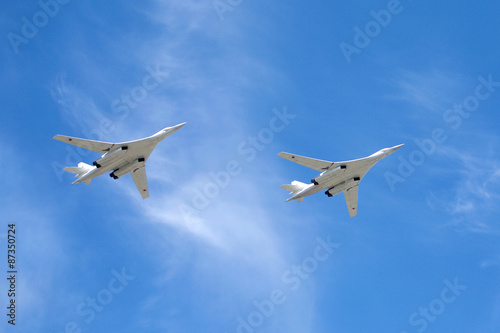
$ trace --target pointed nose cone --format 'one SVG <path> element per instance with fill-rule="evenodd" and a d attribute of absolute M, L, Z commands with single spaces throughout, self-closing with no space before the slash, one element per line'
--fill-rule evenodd
<path fill-rule="evenodd" d="M 158 133 L 163 133 L 162 138 L 165 138 L 169 136 L 177 131 L 181 128 L 187 123 L 186 122 L 173 126 L 165 128 Z"/>
<path fill-rule="evenodd" d="M 186 123 L 186 122 L 170 127 L 164 128 L 163 131 L 168 132 L 170 133 L 168 134 L 171 134 L 183 127 Z"/>
<path fill-rule="evenodd" d="M 401 144 L 390 148 L 387 148 L 386 155 L 384 156 L 387 156 L 393 153 L 402 147 L 405 144 Z"/>
<path fill-rule="evenodd" d="M 402 147 L 404 144 L 401 144 L 390 148 L 391 152 L 394 152 Z"/>
<path fill-rule="evenodd" d="M 171 127 L 167 127 L 156 133 L 153 136 L 157 141 L 158 142 L 164 139 L 172 134 L 181 128 L 187 123 L 185 122 Z"/>
<path fill-rule="evenodd" d="M 401 144 L 390 148 L 385 148 L 378 151 L 371 155 L 369 156 L 375 158 L 376 158 L 377 161 L 381 159 L 386 157 L 394 152 L 403 146 L 405 144 Z"/>

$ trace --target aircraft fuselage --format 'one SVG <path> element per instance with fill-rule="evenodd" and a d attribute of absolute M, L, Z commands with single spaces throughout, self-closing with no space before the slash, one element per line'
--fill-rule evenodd
<path fill-rule="evenodd" d="M 331 167 L 320 174 L 311 180 L 311 184 L 301 190 L 290 197 L 287 201 L 298 200 L 321 191 L 326 190 L 325 194 L 330 197 L 340 193 L 350 187 L 357 185 L 373 165 L 393 152 L 401 147 L 401 145 L 390 148 L 385 148 L 367 157 L 346 162 L 332 163 Z"/>
<path fill-rule="evenodd" d="M 77 179 L 73 184 L 81 183 L 90 184 L 91 180 L 108 172 L 111 178 L 117 179 L 129 173 L 130 173 L 135 184 L 144 200 L 149 196 L 145 167 L 146 161 L 159 142 L 175 132 L 185 125 L 184 123 L 178 125 L 164 128 L 151 136 L 141 139 L 127 142 L 115 143 L 105 142 L 60 135 L 54 136 L 54 139 L 102 154 L 100 157 L 93 162 L 93 166 L 80 162 L 77 167 L 67 167 L 63 170 L 76 174 Z"/>

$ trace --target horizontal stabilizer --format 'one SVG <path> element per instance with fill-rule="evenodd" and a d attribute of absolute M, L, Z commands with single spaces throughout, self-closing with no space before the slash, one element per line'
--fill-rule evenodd
<path fill-rule="evenodd" d="M 76 167 L 66 167 L 62 170 L 73 173 L 78 175 L 79 171 L 80 173 L 80 168 Z"/>
<path fill-rule="evenodd" d="M 298 192 L 308 186 L 307 184 L 298 181 L 294 181 L 290 184 L 281 185 L 280 187 L 291 192 L 290 194 L 293 194 Z"/>
<path fill-rule="evenodd" d="M 78 177 L 86 173 L 92 169 L 93 167 L 83 162 L 80 162 L 77 167 L 67 167 L 62 170 L 76 174 L 75 178 L 76 177 Z"/>

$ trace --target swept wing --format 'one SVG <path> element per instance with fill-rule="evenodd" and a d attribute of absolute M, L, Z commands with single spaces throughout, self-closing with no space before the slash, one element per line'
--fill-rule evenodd
<path fill-rule="evenodd" d="M 143 199 L 149 198 L 149 194 L 145 167 L 144 165 L 130 172 L 131 175 L 133 180 Z"/>
<path fill-rule="evenodd" d="M 84 139 L 67 136 L 59 135 L 52 137 L 57 140 L 83 148 L 89 150 L 96 152 L 103 153 L 109 152 L 114 145 L 113 143 Z"/>
<path fill-rule="evenodd" d="M 334 163 L 332 162 L 316 159 L 306 157 L 298 155 L 288 153 L 284 152 L 280 152 L 278 156 L 307 167 L 318 171 L 322 172 L 329 169 Z"/>
<path fill-rule="evenodd" d="M 349 211 L 350 217 L 356 216 L 357 212 L 358 191 L 358 185 L 356 185 L 344 191 L 343 192 L 348 209 Z"/>

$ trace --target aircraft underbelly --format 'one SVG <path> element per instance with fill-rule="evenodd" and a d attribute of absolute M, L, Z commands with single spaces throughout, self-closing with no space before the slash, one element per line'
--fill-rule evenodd
<path fill-rule="evenodd" d="M 300 194 L 300 197 L 305 197 L 316 193 L 322 190 L 323 188 L 320 186 L 312 186 L 308 188 Z"/>
<path fill-rule="evenodd" d="M 113 163 L 109 164 L 104 167 L 98 168 L 96 168 L 92 170 L 79 179 L 78 182 L 84 182 L 90 180 L 107 173 L 111 173 L 113 171 L 130 163 L 133 159 L 127 156 L 124 156 L 123 158 L 113 162 Z"/>
<path fill-rule="evenodd" d="M 147 158 L 151 153 L 151 152 L 155 146 L 147 145 L 143 143 L 142 145 L 129 149 L 128 153 L 121 158 L 106 166 L 106 170 L 110 172 L 125 166 L 135 161 L 139 158 Z"/>
<path fill-rule="evenodd" d="M 341 175 L 336 175 L 334 174 L 330 177 L 326 179 L 325 180 L 323 184 L 325 188 L 330 188 L 338 185 L 341 184 L 346 181 L 355 177 L 359 177 L 359 172 L 356 172 L 356 170 L 349 170 L 351 171 L 347 171 Z"/>

